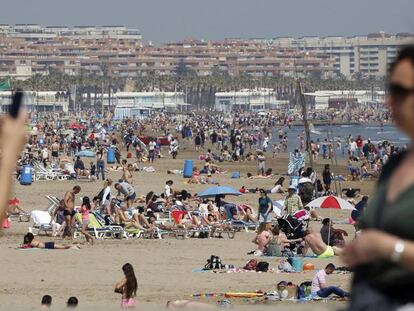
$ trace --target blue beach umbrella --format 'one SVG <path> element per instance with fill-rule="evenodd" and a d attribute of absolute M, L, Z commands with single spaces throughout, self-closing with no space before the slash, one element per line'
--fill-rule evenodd
<path fill-rule="evenodd" d="M 242 194 L 237 190 L 233 188 L 225 186 L 217 186 L 209 188 L 208 188 L 198 194 L 199 197 L 213 197 L 217 195 L 233 195 L 237 196 Z"/>

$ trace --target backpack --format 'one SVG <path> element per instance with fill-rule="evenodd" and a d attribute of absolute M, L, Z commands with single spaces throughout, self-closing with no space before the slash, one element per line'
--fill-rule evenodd
<path fill-rule="evenodd" d="M 208 258 L 206 265 L 204 266 L 204 270 L 210 270 L 219 269 L 223 269 L 224 267 L 224 266 L 221 262 L 221 261 L 220 257 L 213 255 L 212 254 L 209 260 Z"/>
<path fill-rule="evenodd" d="M 306 183 L 301 183 L 298 185 L 299 195 L 301 198 L 303 203 L 308 203 L 312 201 L 314 188 L 312 183 L 308 182 L 304 182 Z"/>
<path fill-rule="evenodd" d="M 264 256 L 270 256 L 281 257 L 281 252 L 280 247 L 277 241 L 270 241 L 267 245 L 264 251 Z"/>
<path fill-rule="evenodd" d="M 257 266 L 257 261 L 256 259 L 252 259 L 250 260 L 246 263 L 246 264 L 243 269 L 248 270 L 256 270 Z"/>
<path fill-rule="evenodd" d="M 269 269 L 269 263 L 264 261 L 262 261 L 258 263 L 256 267 L 256 272 L 267 272 Z"/>

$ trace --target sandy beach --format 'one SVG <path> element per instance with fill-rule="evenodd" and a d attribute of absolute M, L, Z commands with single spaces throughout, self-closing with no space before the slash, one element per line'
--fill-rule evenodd
<path fill-rule="evenodd" d="M 114 291 L 114 285 L 122 276 L 121 266 L 128 261 L 135 269 L 139 285 L 137 301 L 140 308 L 158 309 L 169 300 L 182 299 L 192 299 L 191 295 L 201 293 L 222 293 L 230 291 L 244 292 L 260 290 L 264 291 L 275 290 L 276 284 L 282 280 L 291 281 L 296 284 L 312 279 L 315 271 L 303 273 L 197 273 L 192 270 L 202 268 L 211 254 L 220 256 L 224 264 L 242 266 L 253 256 L 246 253 L 255 248 L 251 242 L 255 232 L 238 232 L 234 239 L 223 238 L 178 240 L 172 237 L 160 240 L 139 239 L 119 240 L 97 240 L 94 246 L 83 246 L 81 250 L 19 250 L 15 248 L 22 242 L 23 236 L 27 231 L 29 223 L 23 222 L 13 222 L 11 229 L 4 230 L 0 240 L 0 282 L 1 286 L 0 293 L 1 309 L 8 309 L 12 306 L 18 309 L 38 309 L 43 294 L 50 294 L 53 298 L 54 309 L 62 308 L 69 296 L 78 296 L 81 308 L 113 310 L 119 308 L 120 298 Z M 171 159 L 166 150 L 162 151 L 166 157 L 153 163 L 156 173 L 135 172 L 134 177 L 134 186 L 137 193 L 143 195 L 150 191 L 161 192 L 167 179 L 173 179 L 175 189 L 184 188 L 194 193 L 206 188 L 206 185 L 187 185 L 181 176 L 167 175 L 167 169 L 182 169 L 184 159 L 196 159 L 198 155 L 189 144 L 186 149 L 181 150 L 176 160 Z M 51 194 L 60 198 L 77 183 L 83 188 L 76 201 L 79 205 L 79 196 L 94 197 L 102 187 L 102 182 L 48 181 L 39 181 L 29 186 L 22 186 L 16 183 L 14 193 L 21 201 L 21 207 L 28 211 L 46 209 L 49 205 L 44 195 Z M 232 163 L 220 163 L 226 172 L 215 177 L 221 185 L 228 185 L 237 189 L 243 185 L 247 188 L 263 187 L 270 189 L 276 179 L 246 179 L 246 172 L 256 172 L 256 162 L 246 162 Z M 255 309 L 290 310 L 330 310 L 342 306 L 342 302 L 316 302 L 301 304 L 290 302 L 280 302 L 267 306 L 260 304 L 253 305 Z M 265 167 L 271 167 L 276 174 L 285 173 L 287 165 L 287 155 L 281 155 L 274 159 L 268 153 Z M 348 290 L 351 274 L 335 274 L 328 277 L 328 282 Z M 370 194 L 374 185 L 372 181 L 363 182 L 342 182 L 343 187 L 361 188 L 361 194 Z M 316 269 L 324 268 L 330 261 L 339 267 L 343 265 L 338 258 L 326 259 L 305 258 L 304 261 L 313 263 Z M 230 201 L 236 203 L 245 202 L 257 207 L 258 194 L 246 194 L 239 197 L 232 197 Z M 350 211 L 340 211 L 324 210 L 318 214 L 336 219 L 344 219 L 349 217 Z M 242 300 L 231 300 L 242 309 L 254 309 L 252 304 Z M 350 240 L 354 235 L 354 228 L 349 225 L 335 225 L 348 231 Z M 341 159 L 339 170 L 335 173 L 346 175 L 346 162 Z M 271 267 L 276 268 L 279 262 L 278 258 L 262 258 L 270 263 Z M 241 171 L 242 179 L 230 179 L 231 171 Z M 317 163 L 316 170 L 319 174 L 324 164 L 331 161 L 321 160 Z M 121 178 L 121 172 L 111 172 L 110 177 L 114 180 Z M 318 230 L 322 227 L 320 222 L 311 222 L 311 226 Z M 210 302 L 214 303 L 214 299 L 197 299 L 197 301 Z M 53 238 L 40 236 L 41 241 L 48 241 Z M 284 196 L 271 194 L 273 200 Z M 195 161 L 195 166 L 202 162 Z M 85 242 L 81 237 L 78 242 Z"/>

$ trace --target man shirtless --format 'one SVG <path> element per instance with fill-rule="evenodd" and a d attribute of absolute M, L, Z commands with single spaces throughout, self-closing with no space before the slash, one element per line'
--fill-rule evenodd
<path fill-rule="evenodd" d="M 51 150 L 52 160 L 54 163 L 58 163 L 59 154 L 59 150 L 60 148 L 59 144 L 57 140 L 55 140 L 51 147 Z"/>
<path fill-rule="evenodd" d="M 81 187 L 77 185 L 72 188 L 74 189 L 67 192 L 64 197 L 64 214 L 66 225 L 65 230 L 63 234 L 63 237 L 67 237 L 72 238 L 73 236 L 74 215 L 75 215 L 74 209 L 75 205 L 75 196 L 81 191 Z"/>
<path fill-rule="evenodd" d="M 318 232 L 313 232 L 311 228 L 308 228 L 307 233 L 307 234 L 304 239 L 306 243 L 304 254 L 306 254 L 306 248 L 309 247 L 315 255 L 319 258 L 327 258 L 335 256 L 339 256 L 342 254 L 343 250 L 340 248 L 333 246 L 326 245 L 323 241 L 322 238 L 321 234 Z"/>
<path fill-rule="evenodd" d="M 133 179 L 132 172 L 133 168 L 132 164 L 126 164 L 126 161 L 124 160 L 123 159 L 123 172 L 122 179 L 131 185 L 133 184 Z M 125 164 L 124 162 L 125 161 Z"/>

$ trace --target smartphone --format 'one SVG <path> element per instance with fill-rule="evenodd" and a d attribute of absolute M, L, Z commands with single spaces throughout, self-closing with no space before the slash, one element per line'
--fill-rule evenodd
<path fill-rule="evenodd" d="M 17 118 L 18 115 L 23 103 L 24 92 L 21 90 L 17 90 L 14 94 L 12 99 L 12 103 L 9 110 L 9 113 L 12 118 Z"/>

